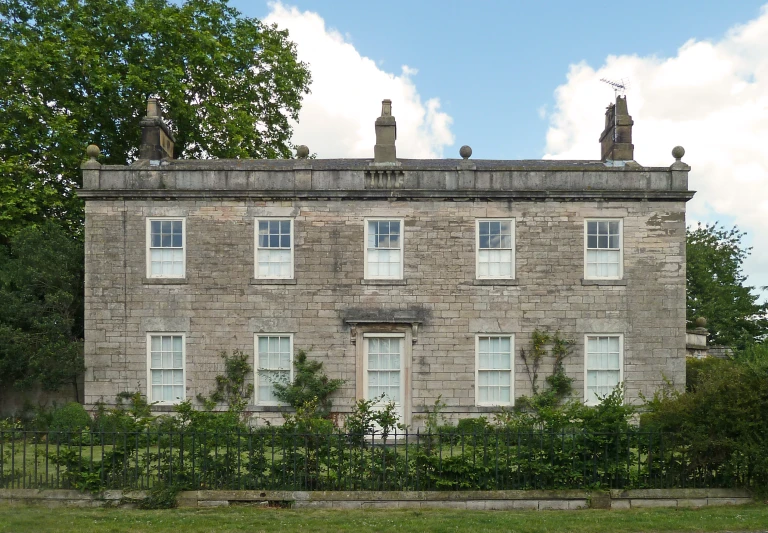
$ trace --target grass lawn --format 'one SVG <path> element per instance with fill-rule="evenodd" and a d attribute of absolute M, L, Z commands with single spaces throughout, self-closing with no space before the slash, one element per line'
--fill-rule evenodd
<path fill-rule="evenodd" d="M 579 511 L 521 511 L 385 510 L 350 511 L 269 509 L 246 507 L 232 507 L 223 509 L 147 511 L 115 509 L 93 509 L 22 507 L 0 506 L 0 533 L 43 532 L 129 532 L 133 533 L 262 532 L 352 532 L 359 533 L 404 531 L 411 532 L 485 532 L 489 531 L 540 532 L 583 532 L 588 533 L 758 531 L 768 531 L 768 505 L 754 504 L 749 506 L 727 507 L 712 507 L 700 509 L 657 509 L 621 511 L 583 510 Z"/>

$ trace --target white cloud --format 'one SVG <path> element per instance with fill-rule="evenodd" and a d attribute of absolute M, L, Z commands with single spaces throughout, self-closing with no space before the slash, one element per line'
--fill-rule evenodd
<path fill-rule="evenodd" d="M 550 126 L 547 136 L 547 157 L 562 159 L 598 159 L 600 155 L 598 139 L 604 125 L 604 107 L 613 100 L 612 89 L 598 80 L 628 78 L 632 84 L 627 94 L 629 110 L 634 120 L 633 137 L 636 161 L 647 166 L 667 166 L 672 163 L 671 149 L 678 144 L 686 148 L 685 162 L 692 166 L 688 187 L 699 192 L 688 204 L 688 220 L 734 222 L 751 236 L 753 255 L 744 266 L 751 285 L 768 285 L 768 137 L 768 5 L 759 17 L 743 25 L 734 27 L 718 42 L 690 40 L 683 45 L 674 57 L 609 56 L 601 67 L 595 69 L 584 63 L 572 65 L 565 84 L 556 89 L 556 108 L 550 116 Z"/>
<path fill-rule="evenodd" d="M 403 65 L 398 75 L 384 71 L 371 59 L 361 55 L 350 42 L 349 38 L 332 29 L 327 28 L 322 17 L 316 13 L 296 9 L 278 2 L 270 5 L 271 10 L 264 22 L 289 30 L 290 38 L 296 45 L 299 59 L 309 64 L 312 77 L 311 94 L 306 96 L 299 117 L 299 123 L 294 125 L 293 143 L 306 145 L 321 158 L 372 158 L 375 141 L 374 123 L 381 111 L 381 100 L 388 98 L 392 100 L 393 114 L 397 120 L 397 157 L 410 158 L 442 158 L 444 147 L 453 143 L 453 136 L 450 129 L 452 118 L 440 109 L 440 99 L 432 98 L 423 103 L 412 78 L 418 73 L 416 69 Z"/>

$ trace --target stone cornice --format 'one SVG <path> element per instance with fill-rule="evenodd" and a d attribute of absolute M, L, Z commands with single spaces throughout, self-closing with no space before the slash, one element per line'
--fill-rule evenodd
<path fill-rule="evenodd" d="M 220 190 L 213 189 L 201 190 L 170 189 L 79 189 L 76 194 L 86 200 L 141 200 L 148 199 L 157 200 L 248 199 L 271 200 L 405 200 L 418 201 L 434 200 L 453 201 L 490 200 L 541 201 L 589 201 L 612 200 L 645 201 L 689 201 L 694 195 L 696 191 L 684 190 L 572 190 L 568 191 L 536 190 L 421 190 L 417 189 L 327 190 Z"/>

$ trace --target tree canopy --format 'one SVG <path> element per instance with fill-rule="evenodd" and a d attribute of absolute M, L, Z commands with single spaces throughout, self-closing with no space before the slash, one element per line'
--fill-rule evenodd
<path fill-rule="evenodd" d="M 291 119 L 296 119 L 311 78 L 307 66 L 297 60 L 295 47 L 286 33 L 240 14 L 221 0 L 188 0 L 180 5 L 162 0 L 6 0 L 0 3 L 0 177 L 0 240 L 5 242 L 24 226 L 55 218 L 76 233 L 82 226 L 82 208 L 75 191 L 81 180 L 79 167 L 86 145 L 93 142 L 101 148 L 101 163 L 124 164 L 136 158 L 140 139 L 140 124 L 148 96 L 159 96 L 167 120 L 176 137 L 176 157 L 276 158 L 290 157 Z"/>
<path fill-rule="evenodd" d="M 736 228 L 726 229 L 717 224 L 699 225 L 695 228 L 688 228 L 687 233 L 687 317 L 690 323 L 700 316 L 707 319 L 712 343 L 740 348 L 752 342 L 761 341 L 768 332 L 768 303 L 758 303 L 759 296 L 753 292 L 754 287 L 744 285 L 746 278 L 742 271 L 742 265 L 752 249 L 744 246 L 742 240 L 745 234 Z"/>
<path fill-rule="evenodd" d="M 25 387 L 37 381 L 46 389 L 55 389 L 66 383 L 76 384 L 77 376 L 84 370 L 82 355 L 83 321 L 83 247 L 80 240 L 70 235 L 59 225 L 48 223 L 41 226 L 24 228 L 13 236 L 8 246 L 0 246 L 0 373 L 0 384 Z"/>
<path fill-rule="evenodd" d="M 290 158 L 291 119 L 295 120 L 310 82 L 308 67 L 297 60 L 295 47 L 286 32 L 242 15 L 223 0 L 188 0 L 180 4 L 165 0 L 3 0 L 0 4 L 0 302 L 0 384 L 22 386 L 37 382 L 50 389 L 71 381 L 83 370 L 83 206 L 75 191 L 81 184 L 80 166 L 86 145 L 96 143 L 101 149 L 100 163 L 125 164 L 136 159 L 141 141 L 141 122 L 149 96 L 159 97 L 165 118 L 175 136 L 176 158 Z"/>

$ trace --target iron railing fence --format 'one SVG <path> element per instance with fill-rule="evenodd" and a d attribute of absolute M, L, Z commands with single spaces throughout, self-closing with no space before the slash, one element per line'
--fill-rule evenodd
<path fill-rule="evenodd" d="M 0 431 L 0 488 L 72 488 L 95 491 L 110 489 L 147 489 L 164 482 L 187 490 L 209 489 L 298 490 L 376 490 L 383 491 L 629 488 L 726 488 L 749 487 L 751 467 L 747 458 L 736 455 L 704 459 L 673 435 L 640 431 L 593 433 L 578 431 L 527 431 L 489 428 L 472 432 L 452 431 L 379 434 L 355 434 L 338 431 L 319 433 L 299 433 L 276 427 L 229 433 L 143 431 L 139 432 L 64 432 Z"/>

